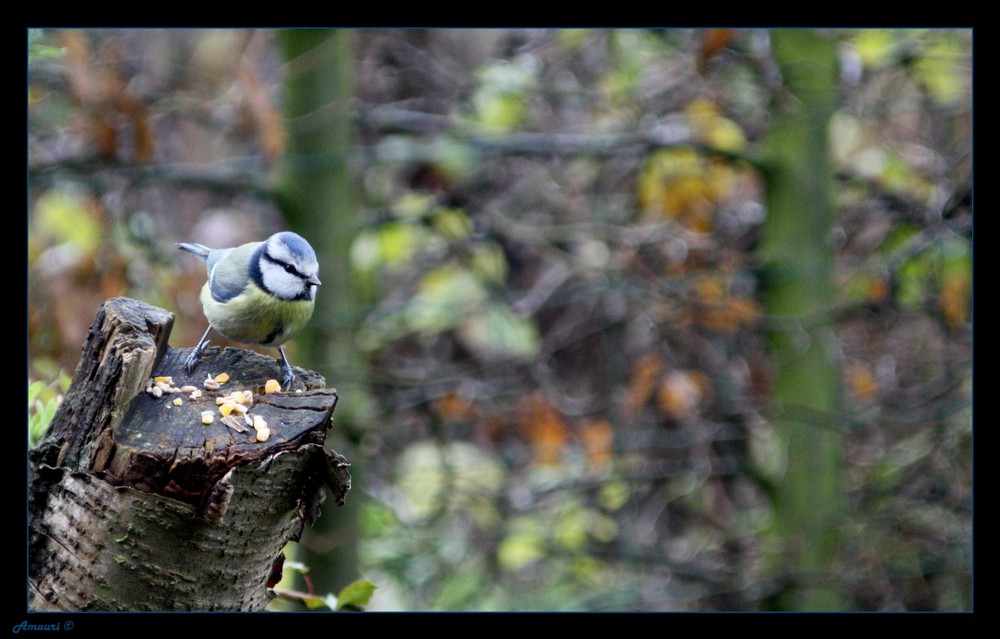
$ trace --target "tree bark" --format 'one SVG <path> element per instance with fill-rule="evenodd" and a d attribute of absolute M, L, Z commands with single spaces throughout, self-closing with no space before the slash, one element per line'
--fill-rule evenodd
<path fill-rule="evenodd" d="M 789 93 L 767 139 L 763 168 L 766 181 L 768 216 L 763 228 L 761 246 L 763 295 L 766 311 L 772 322 L 771 359 L 773 364 L 772 425 L 784 448 L 786 464 L 774 481 L 775 521 L 781 550 L 776 556 L 776 581 L 784 584 L 776 606 L 788 610 L 837 610 L 843 603 L 834 585 L 844 504 L 841 480 L 841 433 L 837 417 L 839 404 L 839 375 L 836 362 L 832 312 L 835 304 L 832 234 L 834 211 L 828 144 L 829 120 L 836 103 L 838 82 L 836 41 L 819 33 L 796 30 L 779 30 L 772 35 L 773 52 Z"/>
<path fill-rule="evenodd" d="M 189 349 L 173 350 L 166 345 L 174 317 L 165 311 L 128 298 L 114 298 L 104 303 L 91 328 L 72 384 L 44 439 L 29 454 L 29 608 L 34 611 L 67 610 L 262 610 L 274 595 L 268 589 L 280 578 L 283 545 L 299 538 L 305 525 L 318 517 L 325 482 L 338 503 L 343 503 L 351 484 L 347 459 L 322 447 L 338 397 L 318 374 L 298 368 L 296 392 L 262 394 L 266 379 L 279 378 L 280 368 L 274 359 L 244 350 L 209 348 L 194 373 L 188 374 L 182 366 Z M 214 398 L 246 388 L 255 394 L 248 414 L 264 418 L 271 436 L 260 442 L 253 428 L 223 423 Z M 201 388 L 207 373 L 229 373 L 229 381 L 193 400 L 186 392 L 157 395 L 144 391 L 151 376 L 171 376 L 175 386 L 192 385 Z M 202 423 L 202 411 L 213 413 L 212 424 Z"/>

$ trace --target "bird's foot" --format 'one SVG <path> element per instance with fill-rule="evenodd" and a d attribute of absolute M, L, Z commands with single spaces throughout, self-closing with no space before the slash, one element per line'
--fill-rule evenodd
<path fill-rule="evenodd" d="M 293 371 L 291 365 L 286 362 L 282 366 L 283 382 L 283 386 L 287 392 L 292 390 L 291 387 L 295 380 L 295 376 Z"/>
<path fill-rule="evenodd" d="M 200 357 L 209 343 L 210 341 L 206 340 L 199 343 L 191 352 L 185 360 L 184 367 L 187 373 L 192 373 L 199 363 Z"/>

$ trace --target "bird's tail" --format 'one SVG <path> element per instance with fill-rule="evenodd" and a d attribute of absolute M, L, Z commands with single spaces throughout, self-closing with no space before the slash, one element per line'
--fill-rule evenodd
<path fill-rule="evenodd" d="M 192 243 L 179 243 L 175 245 L 180 249 L 192 253 L 203 260 L 207 260 L 209 253 L 211 249 L 200 244 Z"/>

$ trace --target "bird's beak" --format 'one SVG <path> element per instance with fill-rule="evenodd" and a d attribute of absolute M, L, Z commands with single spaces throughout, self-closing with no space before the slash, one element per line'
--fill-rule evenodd
<path fill-rule="evenodd" d="M 321 285 L 321 282 L 316 275 L 312 275 L 307 279 L 307 283 L 312 284 L 317 286 Z"/>

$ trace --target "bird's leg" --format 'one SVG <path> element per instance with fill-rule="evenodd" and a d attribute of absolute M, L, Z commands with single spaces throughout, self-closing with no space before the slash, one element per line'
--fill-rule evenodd
<path fill-rule="evenodd" d="M 212 329 L 211 324 L 209 326 L 196 347 L 191 352 L 185 362 L 185 370 L 189 373 L 193 372 L 197 366 L 201 355 L 209 343 L 209 340 L 206 339 Z"/>
<path fill-rule="evenodd" d="M 286 390 L 290 391 L 292 383 L 294 382 L 295 376 L 291 366 L 286 356 L 283 346 L 278 348 L 279 352 L 281 356 L 282 364 L 283 381 Z"/>

